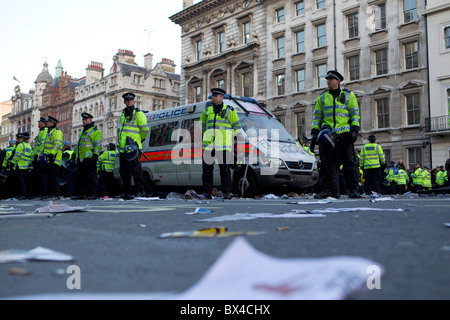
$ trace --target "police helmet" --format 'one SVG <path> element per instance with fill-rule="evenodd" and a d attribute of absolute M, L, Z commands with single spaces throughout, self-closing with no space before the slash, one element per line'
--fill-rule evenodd
<path fill-rule="evenodd" d="M 336 139 L 336 135 L 334 131 L 333 132 L 330 128 L 326 128 L 322 130 L 321 130 L 318 136 L 318 142 L 320 146 L 330 148 L 335 148 L 337 140 Z"/>
<path fill-rule="evenodd" d="M 131 161 L 135 160 L 137 157 L 139 153 L 137 146 L 134 144 L 128 144 L 130 145 L 126 145 L 124 155 L 125 153 L 125 156 L 126 160 Z"/>

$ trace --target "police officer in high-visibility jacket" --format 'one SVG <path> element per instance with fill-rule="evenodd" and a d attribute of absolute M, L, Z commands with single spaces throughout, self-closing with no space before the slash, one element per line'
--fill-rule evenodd
<path fill-rule="evenodd" d="M 447 171 L 445 170 L 443 164 L 442 166 L 441 164 L 440 169 L 436 174 L 436 184 L 438 188 L 446 187 L 448 183 Z"/>
<path fill-rule="evenodd" d="M 321 170 L 323 170 L 322 177 L 320 181 L 323 191 L 314 197 L 319 199 L 323 199 L 331 196 L 336 198 L 340 198 L 339 179 L 339 167 L 342 162 L 343 166 L 343 171 L 345 178 L 345 183 L 348 192 L 348 196 L 352 198 L 358 198 L 361 196 L 357 193 L 358 175 L 353 142 L 356 142 L 360 128 L 360 116 L 358 103 L 356 97 L 352 91 L 345 89 L 341 89 L 340 84 L 345 78 L 338 72 L 333 70 L 328 72 L 326 77 L 328 86 L 328 90 L 321 93 L 318 98 L 315 107 L 311 133 L 313 141 L 317 140 L 321 131 L 325 138 L 319 140 L 320 153 L 322 164 Z"/>
<path fill-rule="evenodd" d="M 122 97 L 126 106 L 123 110 L 122 114 L 120 118 L 121 126 L 119 130 L 119 138 L 120 168 L 119 172 L 123 183 L 123 199 L 128 200 L 133 199 L 134 196 L 141 197 L 145 195 L 144 184 L 144 178 L 140 160 L 141 154 L 142 144 L 148 135 L 149 131 L 146 115 L 140 110 L 134 106 L 135 98 L 135 93 L 125 93 Z M 135 188 L 133 195 L 131 185 L 131 177 L 133 177 Z"/>
<path fill-rule="evenodd" d="M 413 190 L 415 192 L 419 191 L 423 189 L 423 170 L 421 167 L 421 162 L 418 161 L 416 164 L 416 167 L 412 174 L 411 174 Z"/>
<path fill-rule="evenodd" d="M 366 195 L 371 195 L 371 191 L 379 193 L 381 192 L 380 184 L 381 186 L 381 177 L 383 176 L 381 170 L 383 170 L 385 166 L 385 156 L 382 147 L 376 143 L 376 136 L 372 134 L 368 136 L 369 143 L 365 144 L 361 150 L 360 155 L 361 159 L 360 166 L 363 168 L 365 184 L 364 182 L 364 188 Z"/>
<path fill-rule="evenodd" d="M 101 152 L 102 152 L 102 132 L 96 127 L 91 114 L 87 113 L 83 113 L 81 114 L 83 125 L 83 129 L 80 134 L 74 153 L 76 158 L 77 174 L 78 198 L 96 199 L 98 191 L 97 166 L 97 162 Z"/>
<path fill-rule="evenodd" d="M 40 156 L 43 154 L 46 136 L 47 136 L 48 130 L 46 126 L 47 119 L 43 117 L 40 117 L 38 124 L 39 131 L 38 135 L 34 138 L 33 151 L 33 162 L 32 183 L 33 185 L 32 190 L 33 196 L 41 197 L 47 194 L 47 192 L 43 192 L 43 187 L 42 185 L 44 181 L 46 182 L 46 175 L 45 167 L 46 163 L 38 161 Z M 46 189 L 46 183 L 45 184 Z"/>
<path fill-rule="evenodd" d="M 59 122 L 54 116 L 48 116 L 46 123 L 48 132 L 47 133 L 44 145 L 43 156 L 44 154 L 46 159 L 45 170 L 45 180 L 42 184 L 44 196 L 48 196 L 53 199 L 59 199 L 60 195 L 59 170 L 62 163 L 62 149 L 64 140 L 62 131 L 56 126 Z"/>
<path fill-rule="evenodd" d="M 6 199 L 13 195 L 12 188 L 12 178 L 10 177 L 9 176 L 11 172 L 10 159 L 15 149 L 17 141 L 15 140 L 10 140 L 9 142 L 9 146 L 5 149 L 3 161 L 1 164 L 1 179 L 0 183 L 2 184 L 2 193 L 0 196 L 2 199 Z"/>
<path fill-rule="evenodd" d="M 23 132 L 16 135 L 17 140 L 17 144 L 14 153 L 14 155 L 10 161 L 13 169 L 13 180 L 15 184 L 15 191 L 17 200 L 23 200 L 30 197 L 30 167 L 32 160 L 32 149 L 29 143 L 30 136 L 28 132 Z"/>
<path fill-rule="evenodd" d="M 398 172 L 397 185 L 397 193 L 400 194 L 404 194 L 406 191 L 407 186 L 409 182 L 409 177 L 405 170 L 403 169 L 402 169 L 401 165 L 397 165 Z"/>
<path fill-rule="evenodd" d="M 205 107 L 200 118 L 202 124 L 203 144 L 203 162 L 202 160 L 203 173 L 202 177 L 204 198 L 212 198 L 214 161 L 217 159 L 220 171 L 222 192 L 225 199 L 231 199 L 232 195 L 231 167 L 234 163 L 233 151 L 234 143 L 234 137 L 241 131 L 241 123 L 236 111 L 233 107 L 223 104 L 224 95 L 226 94 L 225 90 L 218 88 L 211 89 L 212 97 L 212 105 Z"/>
<path fill-rule="evenodd" d="M 115 196 L 115 184 L 114 171 L 116 155 L 116 145 L 113 143 L 108 143 L 107 150 L 103 152 L 100 156 L 98 160 L 99 179 L 100 185 L 100 191 L 102 196 L 106 196 L 111 197 Z"/>

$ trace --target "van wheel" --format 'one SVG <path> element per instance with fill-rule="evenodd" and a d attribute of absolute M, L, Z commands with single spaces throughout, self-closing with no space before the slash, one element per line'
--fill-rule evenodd
<path fill-rule="evenodd" d="M 242 187 L 244 192 L 243 197 L 255 197 L 258 193 L 258 186 L 257 181 L 254 174 L 252 170 L 248 170 L 246 177 L 244 177 L 245 172 L 245 168 L 244 168 L 234 173 L 233 180 L 233 185 L 234 193 L 241 197 L 242 195 Z"/>
<path fill-rule="evenodd" d="M 154 186 L 152 181 L 150 177 L 147 173 L 144 173 L 144 191 L 146 195 L 149 195 L 153 190 L 154 192 Z"/>

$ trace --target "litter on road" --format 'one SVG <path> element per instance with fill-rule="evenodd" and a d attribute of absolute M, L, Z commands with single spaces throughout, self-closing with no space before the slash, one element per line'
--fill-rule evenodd
<path fill-rule="evenodd" d="M 49 249 L 41 247 L 37 247 L 29 251 L 23 250 L 19 250 L 13 249 L 0 251 L 0 263 L 20 262 L 33 261 L 59 261 L 57 262 L 73 261 L 74 259 L 73 257 L 64 253 L 59 252 Z"/>
<path fill-rule="evenodd" d="M 160 235 L 159 238 L 163 239 L 164 238 L 202 238 L 223 237 L 238 236 L 242 236 L 259 235 L 265 232 L 243 231 L 235 232 L 231 232 L 225 227 L 212 227 L 191 231 L 185 231 L 165 233 Z"/>

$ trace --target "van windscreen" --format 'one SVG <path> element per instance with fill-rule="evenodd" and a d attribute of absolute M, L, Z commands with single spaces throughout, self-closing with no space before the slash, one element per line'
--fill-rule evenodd
<path fill-rule="evenodd" d="M 239 115 L 241 122 L 242 128 L 250 138 L 259 138 L 263 136 L 267 136 L 269 140 L 277 138 L 282 142 L 290 142 L 295 143 L 295 139 L 291 135 L 286 129 L 277 119 L 266 116 L 268 115 L 249 114 L 247 115 Z M 278 134 L 278 137 L 274 136 L 274 135 Z"/>

